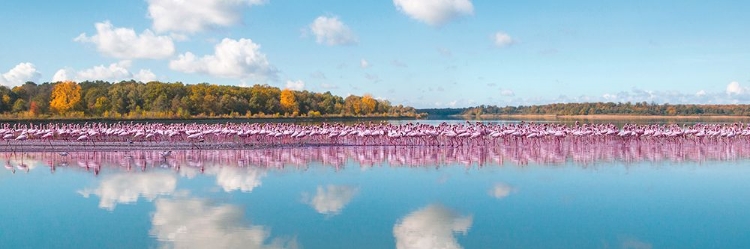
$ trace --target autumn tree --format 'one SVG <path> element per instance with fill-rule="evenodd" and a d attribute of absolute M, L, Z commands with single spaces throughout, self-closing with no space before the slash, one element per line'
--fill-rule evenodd
<path fill-rule="evenodd" d="M 25 111 L 26 107 L 26 101 L 23 101 L 25 100 L 18 98 L 14 103 L 12 107 L 12 112 L 20 112 Z"/>
<path fill-rule="evenodd" d="M 155 81 L 144 83 L 133 81 L 109 82 L 97 80 L 96 81 L 41 83 L 27 82 L 11 89 L 5 86 L 0 86 L 0 113 L 18 113 L 27 112 L 31 115 L 40 115 L 44 116 L 54 113 L 64 114 L 81 110 L 86 117 L 109 117 L 163 115 L 169 113 L 185 118 L 199 114 L 220 116 L 224 115 L 253 114 L 297 113 L 327 115 L 363 115 L 397 113 L 414 114 L 413 108 L 396 108 L 386 101 L 373 99 L 370 95 L 362 97 L 354 95 L 345 98 L 328 93 L 286 90 L 282 106 L 282 89 L 266 85 L 255 85 L 251 87 L 225 86 L 206 83 L 187 85 L 180 82 L 166 83 Z M 737 108 L 719 107 L 723 113 L 741 113 L 750 112 L 750 107 Z M 655 113 L 665 112 L 666 106 L 651 104 L 646 107 L 638 107 Z M 676 107 L 680 114 L 684 112 L 684 107 Z"/>
<path fill-rule="evenodd" d="M 81 87 L 74 82 L 70 81 L 65 81 L 67 82 L 62 82 L 55 85 L 52 91 L 51 95 L 50 108 L 54 111 L 60 114 L 64 114 L 73 108 L 80 101 L 81 97 Z"/>
<path fill-rule="evenodd" d="M 94 112 L 96 115 L 100 115 L 105 112 L 108 108 L 109 104 L 109 99 L 105 96 L 101 96 L 96 99 L 94 104 L 93 107 Z"/>
<path fill-rule="evenodd" d="M 367 94 L 365 94 L 361 99 L 362 108 L 361 109 L 363 114 L 373 114 L 376 109 L 377 102 L 371 95 Z"/>
<path fill-rule="evenodd" d="M 37 103 L 38 102 L 32 101 L 30 104 L 29 111 L 32 116 L 35 116 L 39 114 L 39 109 L 40 109 Z"/>
<path fill-rule="evenodd" d="M 360 115 L 362 114 L 362 110 L 361 97 L 353 95 L 350 95 L 344 99 L 344 114 L 349 115 Z"/>
<path fill-rule="evenodd" d="M 298 112 L 298 104 L 297 102 L 293 91 L 289 89 L 284 89 L 280 94 L 280 103 L 282 107 L 283 110 L 287 113 L 291 113 Z"/>

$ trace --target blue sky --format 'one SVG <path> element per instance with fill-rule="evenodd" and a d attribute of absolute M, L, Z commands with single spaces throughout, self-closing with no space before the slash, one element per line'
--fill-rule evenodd
<path fill-rule="evenodd" d="M 64 80 L 156 80 L 191 84 L 205 82 L 226 85 L 266 84 L 299 90 L 328 91 L 342 96 L 368 93 L 391 102 L 419 107 L 462 107 L 482 104 L 509 105 L 593 101 L 679 103 L 750 103 L 750 16 L 746 12 L 750 7 L 747 1 L 523 1 L 418 0 L 366 1 L 201 0 L 87 1 L 28 1 L 0 1 L 0 29 L 4 34 L 0 42 L 0 85 L 15 86 L 29 80 L 37 82 Z"/>

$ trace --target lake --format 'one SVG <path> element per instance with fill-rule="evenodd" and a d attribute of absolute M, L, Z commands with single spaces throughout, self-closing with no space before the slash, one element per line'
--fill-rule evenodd
<path fill-rule="evenodd" d="M 669 157 L 670 151 L 651 151 L 639 157 L 622 152 L 604 150 L 576 159 L 574 150 L 564 151 L 554 160 L 543 154 L 482 148 L 374 147 L 310 147 L 212 151 L 176 151 L 167 158 L 154 151 L 105 152 L 72 152 L 65 157 L 55 153 L 4 153 L 5 170 L 0 171 L 0 239 L 4 248 L 748 248 L 750 225 L 750 169 L 746 152 L 738 153 L 736 148 L 723 148 L 690 157 Z"/>

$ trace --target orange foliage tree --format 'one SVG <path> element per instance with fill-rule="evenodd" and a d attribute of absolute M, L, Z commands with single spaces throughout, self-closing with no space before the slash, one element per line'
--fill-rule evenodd
<path fill-rule="evenodd" d="M 77 83 L 70 81 L 64 81 L 66 82 L 61 82 L 55 85 L 51 93 L 50 108 L 54 111 L 59 114 L 64 114 L 73 108 L 80 101 L 81 97 L 81 87 Z"/>
<path fill-rule="evenodd" d="M 293 91 L 289 89 L 284 89 L 280 94 L 280 103 L 283 109 L 286 113 L 289 113 L 298 112 L 298 105 Z"/>
<path fill-rule="evenodd" d="M 36 101 L 31 101 L 29 109 L 30 114 L 34 116 L 38 115 L 39 113 L 39 109 L 40 109 Z"/>
<path fill-rule="evenodd" d="M 377 101 L 369 94 L 365 94 L 361 99 L 362 108 L 361 109 L 363 114 L 370 114 L 374 113 L 376 109 Z"/>

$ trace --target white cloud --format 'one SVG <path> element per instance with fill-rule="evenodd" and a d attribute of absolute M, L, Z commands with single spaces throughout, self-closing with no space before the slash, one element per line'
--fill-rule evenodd
<path fill-rule="evenodd" d="M 192 0 L 188 1 L 184 0 L 147 0 L 148 4 L 148 15 L 153 21 L 153 29 L 158 32 L 194 33 L 214 28 L 231 26 L 240 22 L 242 11 L 247 7 L 254 5 L 260 5 L 266 3 L 266 0 Z"/>
<path fill-rule="evenodd" d="M 85 43 L 92 43 L 96 46 L 98 51 L 104 55 L 120 59 L 162 59 L 173 55 L 175 50 L 172 38 L 165 36 L 157 36 L 151 31 L 147 29 L 138 36 L 133 29 L 127 28 L 116 28 L 108 21 L 94 24 L 98 33 L 88 38 L 85 33 L 80 34 L 74 41 Z"/>
<path fill-rule="evenodd" d="M 131 61 L 127 60 L 124 60 L 119 62 L 110 64 L 109 66 L 101 65 L 95 66 L 91 68 L 78 71 L 68 68 L 58 70 L 52 78 L 52 82 L 65 81 L 69 80 L 78 82 L 90 80 L 93 81 L 97 80 L 112 81 L 130 80 L 132 79 L 137 81 L 146 82 L 152 81 L 157 79 L 156 75 L 147 69 L 141 69 L 137 74 L 130 73 Z"/>
<path fill-rule="evenodd" d="M 126 60 L 127 61 L 121 61 L 117 63 L 113 63 L 106 67 L 102 65 L 96 66 L 92 68 L 77 72 L 76 79 L 81 81 L 86 80 L 113 80 L 120 79 L 131 78 L 132 76 L 128 69 L 131 65 L 131 62 Z"/>
<path fill-rule="evenodd" d="M 515 43 L 515 41 L 511 36 L 506 33 L 500 32 L 496 32 L 492 37 L 493 43 L 494 41 L 495 46 L 501 48 L 509 46 Z"/>
<path fill-rule="evenodd" d="M 568 98 L 563 96 L 557 99 L 565 100 L 566 102 L 589 101 L 589 102 L 596 101 L 627 102 L 635 103 L 644 101 L 648 102 L 678 104 L 727 104 L 743 102 L 750 100 L 750 91 L 746 88 L 732 81 L 727 87 L 725 93 L 719 92 L 709 92 L 702 90 L 695 94 L 689 93 L 685 93 L 674 91 L 654 91 L 635 89 L 628 92 L 624 91 L 616 93 L 606 94 L 600 99 L 585 96 L 581 96 L 574 98 Z"/>
<path fill-rule="evenodd" d="M 262 226 L 248 224 L 244 221 L 244 213 L 240 207 L 233 205 L 215 205 L 204 199 L 193 198 L 173 200 L 165 199 L 158 199 L 155 203 L 155 211 L 152 217 L 152 227 L 149 234 L 157 239 L 161 244 L 160 248 L 214 248 L 218 249 L 229 248 L 245 248 L 254 249 L 265 248 L 269 249 L 276 248 L 297 248 L 296 241 L 286 241 L 279 239 L 274 239 L 269 242 L 270 230 Z"/>
<path fill-rule="evenodd" d="M 461 16 L 472 15 L 473 13 L 473 6 L 470 0 L 393 0 L 394 4 L 398 10 L 417 20 L 433 26 L 440 26 L 448 22 Z"/>
<path fill-rule="evenodd" d="M 509 89 L 501 89 L 500 91 L 500 95 L 503 96 L 515 96 L 515 95 L 514 91 L 513 91 Z"/>
<path fill-rule="evenodd" d="M 515 188 L 506 184 L 502 183 L 498 183 L 490 190 L 489 194 L 493 197 L 499 199 L 500 199 L 504 198 L 508 196 L 512 193 L 515 192 Z"/>
<path fill-rule="evenodd" d="M 726 88 L 726 93 L 729 95 L 735 94 L 736 95 L 742 94 L 748 92 L 746 87 L 742 87 L 737 81 L 733 81 L 728 84 Z"/>
<path fill-rule="evenodd" d="M 331 84 L 325 83 L 321 83 L 320 86 L 321 88 L 330 90 L 333 89 L 338 89 L 338 86 Z"/>
<path fill-rule="evenodd" d="M 360 67 L 363 68 L 369 68 L 371 66 L 369 62 L 365 59 L 361 59 L 360 62 Z"/>
<path fill-rule="evenodd" d="M 130 174 L 117 174 L 102 180 L 99 187 L 95 189 L 84 189 L 77 192 L 86 198 L 93 194 L 100 197 L 99 207 L 108 210 L 113 210 L 118 203 L 126 204 L 135 202 L 141 197 L 151 201 L 161 195 L 171 195 L 175 191 L 177 180 L 175 176 L 171 174 L 159 172 L 146 172 L 148 173 Z"/>
<path fill-rule="evenodd" d="M 6 73 L 0 75 L 0 85 L 8 87 L 18 86 L 23 84 L 28 81 L 38 81 L 41 75 L 36 69 L 32 63 L 24 62 L 26 63 L 20 63 Z"/>
<path fill-rule="evenodd" d="M 265 54 L 260 52 L 260 46 L 249 39 L 242 39 L 236 40 L 225 38 L 218 44 L 215 47 L 213 55 L 206 55 L 201 58 L 198 58 L 190 52 L 182 54 L 176 59 L 170 61 L 169 66 L 172 70 L 188 73 L 203 73 L 219 77 L 241 79 L 250 78 L 260 80 L 275 79 L 277 75 L 277 70 L 268 61 Z"/>
<path fill-rule="evenodd" d="M 302 80 L 299 80 L 295 81 L 287 81 L 285 87 L 287 89 L 299 91 L 301 91 L 304 89 L 305 85 L 305 84 Z"/>
<path fill-rule="evenodd" d="M 60 69 L 53 75 L 52 80 L 52 82 L 58 82 L 63 81 L 72 80 L 72 76 L 69 76 L 70 74 L 74 74 L 74 72 L 72 73 L 70 69 Z"/>
<path fill-rule="evenodd" d="M 697 92 L 659 91 L 636 89 L 625 91 L 605 93 L 599 96 L 587 95 L 569 96 L 565 95 L 561 95 L 557 97 L 531 97 L 523 98 L 517 96 L 513 98 L 505 98 L 495 105 L 509 105 L 513 106 L 520 105 L 534 105 L 556 103 L 598 102 L 602 102 L 627 103 L 625 102 L 638 103 L 643 102 L 661 104 L 667 103 L 672 104 L 729 104 L 750 103 L 750 88 L 742 85 L 737 82 L 732 82 L 727 85 L 718 89 L 708 90 L 701 90 Z M 470 103 L 459 103 L 463 106 L 470 106 Z"/>
<path fill-rule="evenodd" d="M 750 104 L 750 88 L 735 81 L 725 85 L 721 85 L 717 88 L 707 89 L 703 89 L 697 92 L 663 91 L 646 90 L 634 88 L 628 91 L 610 92 L 606 92 L 600 95 L 582 95 L 570 96 L 562 94 L 556 97 L 544 97 L 540 96 L 528 97 L 524 97 L 517 94 L 511 97 L 497 98 L 492 101 L 483 103 L 501 106 L 538 105 L 557 103 L 605 102 L 624 103 L 628 102 L 635 103 L 647 102 L 648 103 L 663 104 L 667 103 L 672 104 Z M 460 99 L 455 105 L 443 101 L 436 103 L 434 99 L 422 102 L 411 99 L 404 99 L 400 101 L 413 105 L 418 104 L 427 106 L 448 107 L 457 107 L 476 106 L 476 102 Z"/>
<path fill-rule="evenodd" d="M 351 29 L 342 22 L 340 21 L 338 17 L 318 16 L 309 26 L 309 30 L 315 35 L 317 44 L 325 44 L 329 46 L 340 45 L 351 45 L 356 44 L 358 39 Z"/>
<path fill-rule="evenodd" d="M 350 186 L 341 186 L 329 185 L 324 188 L 318 185 L 316 194 L 309 203 L 318 213 L 323 214 L 332 215 L 339 214 L 341 211 L 351 200 L 358 192 L 358 188 Z"/>
<path fill-rule="evenodd" d="M 473 222 L 472 216 L 460 216 L 452 211 L 444 207 L 436 205 L 430 205 L 426 207 L 409 214 L 393 227 L 393 233 L 396 240 L 396 249 L 422 249 L 431 248 L 454 249 L 463 248 L 457 241 L 454 236 L 457 232 L 466 235 Z"/>
<path fill-rule="evenodd" d="M 156 75 L 148 69 L 142 69 L 137 73 L 132 75 L 134 80 L 142 82 L 147 83 L 147 82 L 156 81 L 157 79 Z"/>

